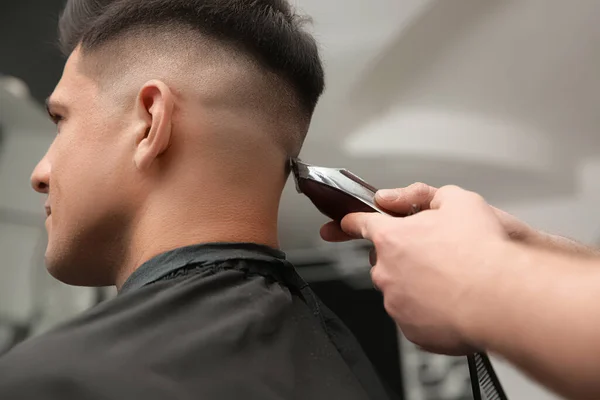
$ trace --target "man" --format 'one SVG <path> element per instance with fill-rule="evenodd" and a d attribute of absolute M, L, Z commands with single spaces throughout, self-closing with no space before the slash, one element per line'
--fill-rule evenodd
<path fill-rule="evenodd" d="M 403 219 L 371 214 L 351 214 L 342 221 L 341 226 L 331 223 L 323 227 L 321 234 L 326 240 L 335 241 L 363 238 L 371 240 L 375 245 L 376 255 L 373 260 L 372 277 L 374 284 L 384 293 L 386 310 L 396 321 L 408 339 L 429 350 L 444 354 L 468 354 L 476 349 L 485 350 L 505 358 L 545 385 L 568 398 L 579 399 L 599 399 L 600 394 L 600 304 L 597 298 L 600 287 L 600 262 L 597 251 L 569 240 L 537 231 L 507 214 L 489 206 L 481 196 L 452 186 L 436 189 L 423 184 L 416 184 L 407 188 L 379 191 L 377 201 L 383 208 L 399 213 L 406 213 L 414 203 L 425 211 Z"/>
<path fill-rule="evenodd" d="M 348 330 L 322 305 L 278 250 L 277 219 L 279 201 L 288 173 L 288 159 L 299 153 L 313 111 L 325 83 L 315 40 L 301 29 L 301 21 L 284 0 L 69 0 L 60 20 L 60 41 L 69 57 L 61 79 L 48 101 L 48 110 L 58 129 L 54 142 L 33 173 L 32 184 L 37 191 L 49 195 L 46 203 L 48 240 L 46 260 L 49 273 L 66 284 L 92 286 L 116 285 L 120 295 L 45 335 L 22 344 L 0 360 L 0 399 L 362 399 L 387 397 L 375 372 Z"/>

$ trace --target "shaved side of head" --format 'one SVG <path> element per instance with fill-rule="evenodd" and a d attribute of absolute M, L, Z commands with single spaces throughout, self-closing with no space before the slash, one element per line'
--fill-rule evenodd
<path fill-rule="evenodd" d="M 224 44 L 207 37 L 199 37 L 197 33 L 184 26 L 155 29 L 134 30 L 93 50 L 82 49 L 84 72 L 98 80 L 101 89 L 111 93 L 121 108 L 131 107 L 139 89 L 144 83 L 152 79 L 158 79 L 166 83 L 178 97 L 181 104 L 188 104 L 190 109 L 205 110 L 204 115 L 194 115 L 179 109 L 179 121 L 196 117 L 212 120 L 215 133 L 222 131 L 222 143 L 228 145 L 232 154 L 235 147 L 248 148 L 245 144 L 254 140 L 271 142 L 284 159 L 298 155 L 310 123 L 310 114 L 306 112 L 290 84 L 278 74 L 264 68 L 252 57 L 228 44 Z"/>
<path fill-rule="evenodd" d="M 207 107 L 213 111 L 212 118 L 225 118 L 220 123 L 231 122 L 230 130 L 243 129 L 246 135 L 261 134 L 280 148 L 282 159 L 297 156 L 302 146 L 315 106 L 324 87 L 323 72 L 316 44 L 310 35 L 302 30 L 304 20 L 293 12 L 285 0 L 223 0 L 219 1 L 185 0 L 70 0 L 60 22 L 61 44 L 66 54 L 79 47 L 84 57 L 86 72 L 98 78 L 102 87 L 114 91 L 126 107 L 127 100 L 147 79 L 161 79 L 185 100 L 198 102 L 198 108 Z M 231 143 L 243 144 L 241 137 Z"/>

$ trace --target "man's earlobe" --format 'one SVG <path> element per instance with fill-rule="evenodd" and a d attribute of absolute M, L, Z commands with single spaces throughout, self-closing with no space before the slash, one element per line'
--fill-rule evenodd
<path fill-rule="evenodd" d="M 143 129 L 141 129 L 136 140 L 136 148 L 134 162 L 139 169 L 147 169 L 160 156 L 167 150 L 171 141 L 172 129 L 172 116 L 174 105 L 174 97 L 169 87 L 161 81 L 156 80 L 152 80 L 144 84 L 140 90 L 136 102 L 136 108 L 138 115 L 145 123 Z"/>

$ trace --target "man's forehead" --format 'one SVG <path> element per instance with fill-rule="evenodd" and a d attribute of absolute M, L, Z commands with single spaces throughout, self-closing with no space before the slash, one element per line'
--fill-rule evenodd
<path fill-rule="evenodd" d="M 48 103 L 52 104 L 53 103 L 66 104 L 69 100 L 75 96 L 83 94 L 93 89 L 94 85 L 91 79 L 82 72 L 81 65 L 81 53 L 79 49 L 75 49 L 66 61 L 61 78 L 55 88 L 48 100 Z"/>

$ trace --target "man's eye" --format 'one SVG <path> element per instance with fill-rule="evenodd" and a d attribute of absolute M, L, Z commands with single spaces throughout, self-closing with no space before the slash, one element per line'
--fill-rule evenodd
<path fill-rule="evenodd" d="M 50 117 L 55 124 L 58 125 L 63 119 L 63 117 L 61 115 L 57 114 L 50 114 Z"/>

